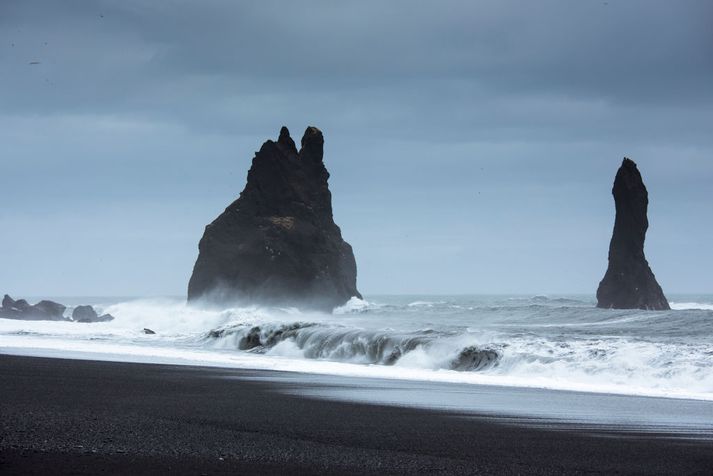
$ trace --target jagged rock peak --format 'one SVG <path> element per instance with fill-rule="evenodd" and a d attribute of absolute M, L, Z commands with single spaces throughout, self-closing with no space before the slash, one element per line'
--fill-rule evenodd
<path fill-rule="evenodd" d="M 306 130 L 302 138 L 301 143 L 300 157 L 303 157 L 311 159 L 317 162 L 321 162 L 323 159 L 323 149 L 324 141 L 322 133 L 318 128 L 311 126 L 306 129 Z"/>
<path fill-rule="evenodd" d="M 351 246 L 342 239 L 341 232 L 332 217 L 331 194 L 328 187 L 329 174 L 323 162 L 324 137 L 317 127 L 308 127 L 301 141 L 301 148 L 298 152 L 287 128 L 282 126 L 277 142 L 267 140 L 253 158 L 244 189 L 236 200 L 206 228 L 199 245 L 199 254 L 188 287 L 188 301 L 203 299 L 219 303 L 243 302 L 293 305 L 329 310 L 344 303 L 353 296 L 361 297 L 356 288 L 356 264 Z"/>
<path fill-rule="evenodd" d="M 661 288 L 649 266 L 644 253 L 644 241 L 649 224 L 647 216 L 648 202 L 648 193 L 636 163 L 625 157 L 616 175 L 612 191 L 615 200 L 616 218 L 609 250 L 609 265 L 597 291 L 597 306 L 604 308 L 666 310 L 670 308 Z"/>
<path fill-rule="evenodd" d="M 283 126 L 280 131 L 279 136 L 277 143 L 282 147 L 285 153 L 292 154 L 297 154 L 297 151 L 295 143 L 291 137 L 289 131 L 287 127 Z"/>

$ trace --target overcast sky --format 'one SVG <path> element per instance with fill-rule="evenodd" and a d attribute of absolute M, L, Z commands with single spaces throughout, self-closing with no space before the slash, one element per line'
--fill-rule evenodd
<path fill-rule="evenodd" d="M 604 273 L 615 212 L 610 186 L 624 155 L 638 163 L 651 197 L 646 255 L 665 293 L 713 293 L 713 2 L 644 0 L 478 1 L 294 1 L 1 0 L 0 13 L 0 291 L 18 295 L 184 295 L 203 230 L 242 190 L 253 153 L 286 124 L 297 142 L 308 124 L 323 130 L 336 222 L 356 252 L 359 288 L 365 295 L 387 293 L 593 293 Z"/>

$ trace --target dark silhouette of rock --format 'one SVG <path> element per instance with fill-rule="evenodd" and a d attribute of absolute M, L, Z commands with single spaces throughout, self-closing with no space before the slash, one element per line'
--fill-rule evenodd
<path fill-rule="evenodd" d="M 342 239 L 340 228 L 333 221 L 331 195 L 328 186 L 329 174 L 323 162 L 323 135 L 316 127 L 308 127 L 301 141 L 301 151 L 297 150 L 287 128 L 282 127 L 277 143 L 269 139 L 255 155 L 247 179 L 247 183 L 239 198 L 206 228 L 199 245 L 199 254 L 188 287 L 188 301 L 204 298 L 221 304 L 236 301 L 286 305 L 329 310 L 346 302 L 353 296 L 361 297 L 356 287 L 356 264 L 351 246 Z"/>
<path fill-rule="evenodd" d="M 16 300 L 12 299 L 9 295 L 5 294 L 2 303 L 2 308 L 8 310 L 12 309 L 21 312 L 25 311 L 31 307 L 29 303 L 25 299 Z"/>
<path fill-rule="evenodd" d="M 17 310 L 23 311 L 27 310 L 32 306 L 24 299 L 20 299 L 16 301 L 15 300 L 14 308 L 19 309 Z"/>
<path fill-rule="evenodd" d="M 5 294 L 2 303 L 2 307 L 0 307 L 0 318 L 13 319 L 19 319 L 22 311 L 16 305 L 17 301 L 13 300 L 9 295 Z"/>
<path fill-rule="evenodd" d="M 9 295 L 5 294 L 2 301 L 2 308 L 7 308 L 9 309 L 14 307 L 16 303 L 16 301 L 12 299 Z"/>
<path fill-rule="evenodd" d="M 145 334 L 149 335 L 153 335 L 157 333 L 156 332 L 148 328 L 144 328 L 142 332 Z"/>
<path fill-rule="evenodd" d="M 2 300 L 2 306 L 0 309 L 0 318 L 30 320 L 67 320 L 63 314 L 67 306 L 48 300 L 43 300 L 34 305 L 30 305 L 23 299 L 15 301 L 7 293 Z"/>
<path fill-rule="evenodd" d="M 111 321 L 115 318 L 109 314 L 104 314 L 99 316 L 93 307 L 88 305 L 81 305 L 83 306 L 78 306 L 73 310 L 72 317 L 73 321 L 78 322 L 85 323 L 106 322 Z"/>
<path fill-rule="evenodd" d="M 2 307 L 0 307 L 0 318 L 26 320 L 40 320 L 69 321 L 70 319 L 63 315 L 66 310 L 66 306 L 49 300 L 43 300 L 34 305 L 30 305 L 26 300 L 22 299 L 16 301 L 6 294 L 2 301 Z M 105 322 L 113 320 L 115 318 L 109 314 L 98 316 L 92 306 L 77 306 L 73 311 L 71 320 L 85 323 L 94 322 Z"/>
<path fill-rule="evenodd" d="M 599 285 L 597 292 L 598 308 L 666 310 L 670 309 L 668 302 L 654 276 L 644 255 L 644 244 L 648 223 L 647 215 L 648 201 L 648 193 L 636 164 L 628 158 L 624 158 L 623 162 L 617 173 L 614 183 L 613 192 L 616 209 L 616 218 L 609 250 L 609 264 L 605 275 Z"/>
<path fill-rule="evenodd" d="M 67 307 L 54 301 L 43 300 L 32 306 L 32 310 L 38 313 L 43 314 L 51 318 L 64 319 L 63 314 Z"/>
<path fill-rule="evenodd" d="M 80 305 L 75 308 L 72 313 L 72 320 L 79 322 L 92 322 L 97 319 L 98 315 L 92 306 L 86 305 Z"/>
<path fill-rule="evenodd" d="M 451 362 L 450 367 L 451 370 L 465 371 L 475 371 L 495 366 L 502 356 L 498 352 L 492 349 L 481 349 L 475 346 L 470 346 L 461 350 L 458 356 Z"/>

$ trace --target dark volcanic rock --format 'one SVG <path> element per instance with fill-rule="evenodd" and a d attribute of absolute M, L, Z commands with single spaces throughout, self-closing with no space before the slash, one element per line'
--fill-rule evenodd
<path fill-rule="evenodd" d="M 455 359 L 451 363 L 450 367 L 452 370 L 465 371 L 475 371 L 489 368 L 497 364 L 501 356 L 497 351 L 490 349 L 481 349 L 475 346 L 470 346 L 463 349 Z"/>
<path fill-rule="evenodd" d="M 18 310 L 21 311 L 25 311 L 31 308 L 31 305 L 24 299 L 20 299 L 16 301 L 15 302 L 13 307 Z"/>
<path fill-rule="evenodd" d="M 54 301 L 42 300 L 36 304 L 31 307 L 32 311 L 38 314 L 43 315 L 50 319 L 64 320 L 63 314 L 67 307 Z"/>
<path fill-rule="evenodd" d="M 333 221 L 331 199 L 328 183 L 329 174 L 323 162 L 323 135 L 316 127 L 307 128 L 298 151 L 287 129 L 283 127 L 277 142 L 267 140 L 253 159 L 245 188 L 238 199 L 207 227 L 199 245 L 200 252 L 188 286 L 188 301 L 204 297 L 218 302 L 243 301 L 291 305 L 328 310 L 343 304 L 353 296 L 361 297 L 356 288 L 356 264 L 351 246 L 342 239 L 340 228 Z"/>
<path fill-rule="evenodd" d="M 79 322 L 92 322 L 98 318 L 98 315 L 92 306 L 86 305 L 80 305 L 75 308 L 72 313 L 72 320 Z"/>
<path fill-rule="evenodd" d="M 66 321 L 70 319 L 63 316 L 67 306 L 48 300 L 43 300 L 34 305 L 29 305 L 26 300 L 21 299 L 16 301 L 6 294 L 2 301 L 2 307 L 0 307 L 0 318 L 27 320 L 43 320 Z M 77 306 L 73 311 L 71 320 L 85 323 L 92 322 L 105 322 L 113 320 L 115 318 L 109 314 L 98 316 L 92 306 Z"/>
<path fill-rule="evenodd" d="M 598 307 L 603 308 L 663 310 L 671 309 L 644 256 L 644 244 L 648 223 L 647 215 L 648 193 L 635 163 L 626 157 L 617 173 L 613 188 L 616 210 L 615 224 L 609 250 L 609 265 L 605 275 L 599 285 L 597 292 Z"/>
<path fill-rule="evenodd" d="M 63 305 L 52 301 L 44 300 L 32 306 L 22 299 L 16 301 L 6 294 L 2 301 L 2 306 L 0 309 L 0 318 L 28 320 L 68 320 L 62 315 L 67 308 Z"/>
<path fill-rule="evenodd" d="M 6 308 L 9 309 L 14 307 L 16 303 L 17 302 L 8 295 L 6 293 L 2 301 L 2 308 Z"/>
<path fill-rule="evenodd" d="M 93 307 L 88 305 L 84 305 L 82 306 L 78 306 L 73 310 L 72 317 L 73 321 L 78 322 L 85 323 L 106 322 L 111 321 L 115 318 L 109 314 L 104 314 L 99 316 Z"/>
<path fill-rule="evenodd" d="M 7 310 L 12 309 L 20 312 L 28 310 L 31 306 L 26 300 L 22 299 L 16 300 L 12 299 L 9 295 L 5 294 L 2 303 L 2 308 Z"/>

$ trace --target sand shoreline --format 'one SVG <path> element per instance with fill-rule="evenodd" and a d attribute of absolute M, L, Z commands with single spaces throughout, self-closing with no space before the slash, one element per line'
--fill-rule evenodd
<path fill-rule="evenodd" d="M 611 438 L 577 431 L 559 431 L 508 424 L 440 411 L 308 398 L 284 390 L 286 385 L 298 391 L 301 384 L 292 378 L 280 388 L 268 378 L 271 372 L 217 368 L 72 360 L 0 355 L 0 402 L 2 434 L 0 441 L 0 471 L 4 474 L 152 474 L 168 472 L 175 474 L 285 473 L 406 474 L 417 472 L 452 474 L 564 474 L 602 472 L 674 474 L 704 472 L 713 468 L 713 444 L 709 441 L 676 440 L 652 433 Z"/>

